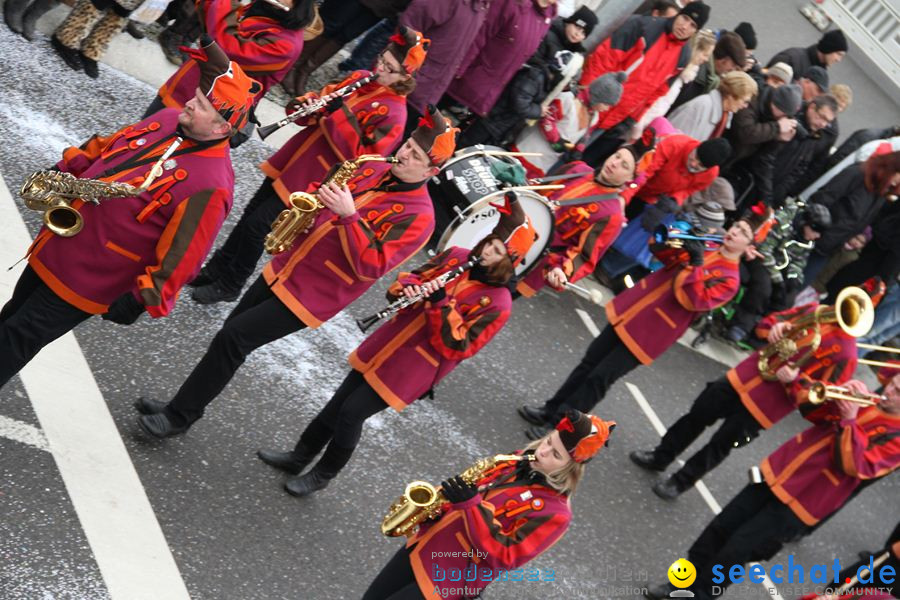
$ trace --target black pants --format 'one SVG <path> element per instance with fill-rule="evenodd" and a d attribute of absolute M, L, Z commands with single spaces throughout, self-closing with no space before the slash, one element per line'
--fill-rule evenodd
<path fill-rule="evenodd" d="M 264 250 L 264 241 L 271 229 L 272 222 L 285 209 L 285 205 L 273 188 L 273 180 L 267 177 L 245 207 L 240 219 L 222 246 L 217 249 L 205 267 L 208 273 L 227 290 L 240 291 L 253 273 Z"/>
<path fill-rule="evenodd" d="M 27 266 L 18 280 L 11 297 L 0 312 L 0 388 L 4 385 L 28 363 L 42 348 L 92 316 L 66 302 L 54 293 L 37 275 L 31 267 Z"/>
<path fill-rule="evenodd" d="M 712 597 L 712 586 L 717 585 L 725 589 L 729 584 L 728 571 L 731 565 L 745 565 L 750 562 L 769 559 L 779 551 L 785 542 L 799 535 L 808 533 L 809 529 L 793 512 L 789 507 L 776 498 L 765 483 L 748 485 L 731 500 L 724 508 L 707 526 L 688 550 L 688 560 L 696 567 L 697 577 L 692 587 L 698 600 L 705 600 Z M 725 580 L 721 583 L 712 584 L 712 567 L 717 564 L 724 565 Z"/>
<path fill-rule="evenodd" d="M 621 340 L 612 326 L 607 325 L 603 331 L 592 341 L 577 367 L 571 372 L 567 379 L 552 398 L 545 403 L 545 409 L 555 418 L 562 418 L 567 410 L 571 408 L 587 413 L 601 400 L 614 382 L 641 364 Z"/>
<path fill-rule="evenodd" d="M 175 426 L 189 425 L 201 418 L 205 408 L 225 387 L 250 353 L 259 347 L 305 328 L 305 324 L 290 311 L 271 291 L 261 275 L 248 289 L 215 336 L 205 354 L 165 408 L 165 414 Z"/>
<path fill-rule="evenodd" d="M 837 272 L 827 284 L 828 297 L 824 303 L 832 304 L 841 290 L 848 286 L 859 285 L 871 277 L 878 275 L 886 283 L 890 283 L 900 270 L 900 255 L 888 250 L 881 249 L 874 241 L 864 247 L 856 260 L 846 265 Z"/>
<path fill-rule="evenodd" d="M 719 419 L 725 420 L 707 444 L 691 457 L 681 469 L 672 476 L 681 491 L 685 490 L 724 460 L 733 448 L 745 445 L 758 436 L 761 426 L 745 408 L 738 394 L 724 376 L 723 377 L 708 384 L 692 405 L 690 411 L 671 426 L 655 450 L 656 456 L 660 463 L 668 465 L 697 439 L 705 428 L 712 426 Z"/>
<path fill-rule="evenodd" d="M 310 423 L 301 436 L 300 441 L 307 453 L 316 454 L 328 446 L 319 466 L 325 472 L 332 476 L 336 475 L 348 462 L 360 439 L 363 425 L 368 418 L 386 409 L 388 405 L 366 381 L 361 373 L 352 369 L 331 399 Z"/>
<path fill-rule="evenodd" d="M 320 14 L 324 22 L 323 36 L 329 39 L 337 40 L 344 45 L 355 39 L 382 19 L 375 15 L 371 10 L 364 6 L 357 0 L 326 0 L 320 8 Z"/>
<path fill-rule="evenodd" d="M 372 582 L 361 600 L 420 600 L 424 598 L 415 579 L 415 576 L 410 563 L 410 550 L 404 546 L 399 549 Z"/>
<path fill-rule="evenodd" d="M 889 552 L 889 557 L 880 567 L 876 567 L 870 582 L 866 583 L 858 583 L 854 584 L 853 588 L 882 588 L 886 586 L 896 586 L 896 581 L 891 584 L 884 584 L 879 576 L 882 568 L 885 566 L 891 566 L 896 572 L 900 572 L 900 560 L 891 551 L 891 546 L 900 539 L 900 524 L 898 524 L 889 536 L 883 548 L 877 551 L 872 552 L 873 562 L 885 552 Z M 844 582 L 856 576 L 859 567 L 869 565 L 869 558 L 861 559 L 846 567 L 840 572 L 839 581 Z M 867 581 L 870 576 L 866 576 Z M 897 593 L 893 593 L 895 598 Z"/>

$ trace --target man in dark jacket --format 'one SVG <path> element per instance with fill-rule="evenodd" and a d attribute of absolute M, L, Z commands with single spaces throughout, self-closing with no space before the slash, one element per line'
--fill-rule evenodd
<path fill-rule="evenodd" d="M 782 206 L 787 196 L 796 196 L 824 172 L 830 149 L 836 140 L 833 130 L 829 125 L 835 120 L 838 108 L 836 99 L 829 95 L 821 95 L 814 98 L 803 108 L 798 116 L 798 132 L 792 140 L 782 145 L 776 153 L 773 174 L 773 190 L 772 199 L 776 207 Z"/>
<path fill-rule="evenodd" d="M 797 121 L 792 117 L 799 111 L 801 104 L 801 91 L 799 86 L 791 84 L 776 88 L 764 87 L 758 96 L 751 100 L 750 105 L 736 113 L 727 135 L 734 152 L 731 160 L 726 166 L 725 175 L 735 188 L 736 196 L 740 197 L 742 191 L 747 189 L 746 172 L 751 173 L 754 187 L 754 198 L 771 205 L 775 155 L 780 145 L 793 140 L 797 130 Z"/>
<path fill-rule="evenodd" d="M 848 156 L 853 153 L 868 142 L 900 136 L 900 125 L 893 125 L 895 126 L 884 128 L 875 128 L 861 129 L 856 131 L 849 136 L 827 160 L 826 169 L 831 169 Z"/>
<path fill-rule="evenodd" d="M 807 47 L 794 47 L 783 50 L 774 56 L 769 62 L 767 68 L 778 62 L 784 62 L 793 68 L 795 80 L 804 75 L 811 66 L 818 66 L 826 68 L 841 61 L 844 57 L 848 49 L 848 43 L 843 33 L 839 30 L 833 30 L 824 34 L 817 44 Z"/>
<path fill-rule="evenodd" d="M 707 63 L 701 65 L 694 80 L 684 84 L 681 91 L 672 105 L 671 110 L 701 95 L 706 94 L 718 88 L 721 76 L 729 72 L 742 69 L 747 59 L 747 49 L 742 39 L 738 34 L 726 31 L 721 34 L 714 48 L 711 60 Z"/>

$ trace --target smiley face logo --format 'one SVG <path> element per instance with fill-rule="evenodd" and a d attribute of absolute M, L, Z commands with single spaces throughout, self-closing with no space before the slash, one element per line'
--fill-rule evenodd
<path fill-rule="evenodd" d="M 693 564 L 684 558 L 681 558 L 672 563 L 668 570 L 668 578 L 671 584 L 678 588 L 687 588 L 696 580 L 696 570 Z"/>

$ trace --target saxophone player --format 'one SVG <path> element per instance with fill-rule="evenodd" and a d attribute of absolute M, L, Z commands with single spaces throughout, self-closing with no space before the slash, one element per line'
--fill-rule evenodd
<path fill-rule="evenodd" d="M 397 163 L 373 162 L 361 166 L 341 188 L 333 182 L 309 188 L 326 207 L 319 212 L 310 229 L 297 236 L 291 247 L 267 264 L 262 274 L 248 289 L 212 340 L 205 354 L 168 403 L 148 398 L 140 398 L 135 407 L 140 412 L 139 425 L 149 435 L 161 438 L 182 433 L 203 416 L 205 407 L 223 390 L 250 352 L 264 345 L 307 327 L 316 328 L 335 315 L 360 296 L 383 275 L 409 258 L 424 246 L 434 230 L 433 206 L 425 183 L 454 152 L 457 130 L 436 108 L 432 107 L 428 115 L 396 154 Z"/>
<path fill-rule="evenodd" d="M 376 78 L 345 98 L 332 97 L 331 92 L 372 74 L 365 71 L 354 71 L 343 81 L 325 86 L 319 93 L 311 92 L 298 98 L 286 108 L 288 115 L 315 100 L 330 100 L 324 109 L 297 120 L 295 124 L 305 126 L 260 166 L 266 178 L 246 206 L 238 223 L 191 285 L 196 288 L 192 294 L 193 300 L 205 304 L 236 300 L 263 253 L 263 242 L 272 222 L 289 201 L 291 192 L 306 190 L 313 181 L 322 181 L 331 165 L 365 154 L 390 155 L 400 145 L 407 118 L 406 97 L 415 87 L 414 76 L 425 60 L 428 40 L 414 30 L 401 28 L 380 56 L 374 74 Z"/>
<path fill-rule="evenodd" d="M 388 407 L 400 412 L 415 401 L 429 394 L 430 390 L 462 361 L 475 355 L 502 329 L 510 316 L 512 297 L 507 286 L 518 263 L 525 257 L 535 238 L 534 230 L 518 202 L 514 201 L 506 208 L 493 232 L 481 240 L 471 251 L 461 247 L 451 247 L 410 273 L 401 273 L 387 292 L 392 301 L 402 296 L 427 298 L 405 309 L 369 336 L 348 358 L 352 369 L 331 399 L 305 429 L 293 450 L 288 452 L 259 450 L 258 458 L 270 465 L 294 475 L 285 484 L 286 491 L 300 498 L 325 487 L 347 463 L 359 441 L 364 421 Z M 461 275 L 445 283 L 438 277 L 475 256 L 482 260 Z M 298 475 L 324 450 L 322 457 L 306 474 Z"/>
<path fill-rule="evenodd" d="M 566 533 L 571 520 L 570 499 L 583 475 L 584 465 L 605 446 L 616 423 L 571 410 L 551 433 L 527 446 L 522 453 L 535 455 L 535 460 L 500 464 L 474 484 L 468 484 L 459 477 L 451 477 L 440 485 L 449 504 L 438 519 L 424 523 L 378 574 L 364 595 L 362 600 L 383 600 L 389 598 L 441 598 L 449 600 L 478 597 L 489 583 L 520 567 L 549 549 Z M 466 577 L 452 576 L 453 572 L 466 573 Z"/>
<path fill-rule="evenodd" d="M 760 350 L 756 351 L 716 381 L 710 382 L 693 403 L 689 411 L 670 427 L 656 448 L 648 451 L 635 451 L 630 454 L 631 461 L 648 470 L 662 471 L 706 429 L 722 419 L 722 424 L 707 444 L 688 459 L 684 466 L 667 479 L 654 485 L 653 492 L 665 499 L 674 499 L 723 461 L 735 447 L 745 446 L 758 436 L 760 431 L 771 427 L 799 406 L 805 404 L 812 384 L 818 381 L 832 385 L 840 385 L 849 380 L 857 366 L 856 339 L 836 323 L 827 321 L 818 327 L 821 338 L 817 348 L 811 348 L 812 333 L 798 338 L 795 351 L 774 373 L 774 378 L 760 372 Z M 778 343 L 797 325 L 800 319 L 807 318 L 820 307 L 817 302 L 766 315 L 755 328 L 756 335 L 772 344 Z"/>
<path fill-rule="evenodd" d="M 41 348 L 96 313 L 116 323 L 131 324 L 145 311 L 155 318 L 166 316 L 173 308 L 180 288 L 196 274 L 232 204 L 234 177 L 230 159 L 229 137 L 247 122 L 248 112 L 259 85 L 213 43 L 197 52 L 201 73 L 200 86 L 182 110 L 167 109 L 107 137 L 94 136 L 79 148 L 68 148 L 55 169 L 86 181 L 74 183 L 82 187 L 110 182 L 126 183 L 139 195 L 103 199 L 97 206 L 77 198 L 71 204 L 84 228 L 54 235 L 48 227 L 43 228 L 30 248 L 27 267 L 19 279 L 11 298 L 0 312 L 0 387 L 19 371 Z"/>

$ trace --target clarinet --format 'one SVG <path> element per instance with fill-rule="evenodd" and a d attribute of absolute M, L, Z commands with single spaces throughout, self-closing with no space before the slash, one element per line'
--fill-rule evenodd
<path fill-rule="evenodd" d="M 356 322 L 363 334 L 373 325 L 384 318 L 392 315 L 407 307 L 425 299 L 427 295 L 422 292 L 411 297 L 403 296 L 396 300 L 380 311 L 362 319 L 357 319 Z M 474 257 L 463 264 L 440 275 L 431 281 L 446 283 L 460 276 L 466 271 L 477 265 L 481 261 L 481 257 Z"/>
<path fill-rule="evenodd" d="M 266 126 L 260 127 L 258 130 L 259 138 L 264 139 L 282 127 L 301 118 L 309 116 L 323 109 L 329 102 L 317 98 L 309 108 L 303 107 L 294 112 L 277 122 Z M 344 97 L 356 91 L 356 90 L 377 78 L 377 74 L 371 74 L 351 83 L 346 85 L 331 93 L 338 97 Z"/>

